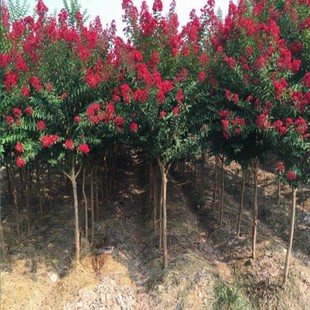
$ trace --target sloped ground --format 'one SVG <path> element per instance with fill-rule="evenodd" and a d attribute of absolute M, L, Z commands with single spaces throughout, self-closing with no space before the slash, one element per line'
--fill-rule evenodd
<path fill-rule="evenodd" d="M 241 178 L 240 173 L 240 167 L 234 163 L 225 168 L 224 225 L 219 226 L 219 202 L 217 202 L 215 214 L 211 208 L 211 199 L 213 191 L 214 168 L 213 163 L 214 158 L 208 158 L 206 175 L 210 176 L 206 179 L 205 190 L 206 200 L 202 207 L 200 206 L 201 221 L 208 230 L 214 246 L 219 250 L 232 273 L 234 280 L 238 286 L 243 288 L 252 304 L 251 308 L 266 309 L 309 309 L 310 303 L 310 242 L 310 227 L 305 225 L 302 221 L 302 213 L 310 212 L 309 195 L 306 189 L 298 195 L 297 220 L 293 248 L 293 255 L 290 266 L 289 282 L 286 289 L 281 288 L 289 229 L 290 191 L 289 186 L 283 186 L 281 192 L 283 196 L 281 205 L 277 207 L 276 201 L 277 183 L 275 175 L 264 170 L 259 171 L 259 209 L 260 221 L 258 226 L 257 247 L 257 259 L 254 266 L 251 259 L 251 235 L 252 215 L 251 211 L 253 191 L 251 187 L 253 181 L 250 175 L 245 193 L 245 200 L 241 228 L 242 238 L 236 238 L 237 215 L 239 204 Z M 201 204 L 193 189 L 188 185 L 188 192 L 192 194 L 192 199 Z M 218 190 L 218 200 L 220 191 Z"/>
<path fill-rule="evenodd" d="M 112 253 L 94 254 L 88 243 L 82 240 L 83 258 L 80 265 L 71 265 L 70 259 L 73 253 L 73 212 L 69 199 L 57 200 L 42 226 L 34 220 L 32 232 L 24 235 L 24 242 L 20 245 L 12 245 L 9 250 L 10 257 L 1 274 L 1 309 L 21 309 L 25 310 L 58 309 L 74 310 L 81 309 L 141 309 L 196 309 L 309 309 L 310 274 L 308 250 L 302 237 L 306 233 L 299 224 L 297 234 L 298 243 L 294 250 L 288 287 L 284 290 L 280 288 L 283 272 L 287 232 L 283 223 L 288 214 L 287 204 L 289 197 L 288 188 L 284 189 L 283 193 L 285 197 L 281 209 L 274 209 L 275 180 L 273 175 L 261 171 L 260 182 L 260 206 L 272 206 L 272 211 L 264 221 L 260 221 L 258 233 L 258 258 L 254 267 L 250 259 L 251 241 L 251 190 L 248 185 L 246 192 L 245 209 L 242 224 L 242 238 L 238 239 L 235 234 L 236 218 L 238 206 L 238 186 L 240 179 L 236 164 L 226 168 L 225 214 L 223 227 L 218 226 L 218 213 L 214 214 L 210 208 L 212 193 L 212 182 L 213 166 L 208 160 L 205 196 L 205 203 L 201 204 L 189 182 L 170 178 L 168 185 L 168 237 L 169 267 L 163 271 L 161 254 L 158 248 L 158 234 L 151 225 L 152 211 L 146 204 L 147 194 L 144 177 L 145 171 L 137 156 L 133 153 L 133 161 L 122 174 L 117 186 L 116 196 L 102 205 L 102 220 L 96 224 L 96 243 L 104 248 L 113 247 Z M 5 235 L 14 237 L 14 225 L 12 219 L 6 217 L 4 223 Z M 195 208 L 199 202 L 200 209 Z M 189 173 L 185 179 L 191 178 Z"/>

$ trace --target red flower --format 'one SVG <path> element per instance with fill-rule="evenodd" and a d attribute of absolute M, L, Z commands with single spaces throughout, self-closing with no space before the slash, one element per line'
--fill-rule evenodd
<path fill-rule="evenodd" d="M 179 107 L 177 106 L 175 106 L 172 111 L 172 115 L 173 114 L 176 116 L 180 115 L 179 114 Z"/>
<path fill-rule="evenodd" d="M 66 140 L 65 144 L 65 148 L 72 151 L 74 150 L 74 146 L 73 141 L 71 138 L 70 140 Z"/>
<path fill-rule="evenodd" d="M 177 95 L 176 99 L 178 103 L 179 102 L 180 103 L 184 98 L 183 94 L 183 90 L 181 89 L 179 89 Z"/>
<path fill-rule="evenodd" d="M 31 116 L 33 113 L 33 109 L 30 107 L 26 107 L 25 109 L 26 115 Z"/>
<path fill-rule="evenodd" d="M 219 112 L 219 117 L 222 118 L 227 118 L 230 114 L 231 116 L 232 112 L 225 110 L 223 110 Z"/>
<path fill-rule="evenodd" d="M 164 118 L 165 117 L 167 113 L 164 111 L 160 111 L 160 118 Z"/>
<path fill-rule="evenodd" d="M 27 98 L 30 97 L 30 90 L 27 86 L 23 85 L 21 92 L 21 95 Z"/>
<path fill-rule="evenodd" d="M 57 142 L 59 137 L 56 135 L 46 135 L 41 138 L 41 142 L 44 148 L 47 147 L 49 147 L 56 142 Z"/>
<path fill-rule="evenodd" d="M 23 147 L 22 143 L 18 141 L 16 144 L 15 149 L 18 153 L 22 153 L 23 151 Z"/>
<path fill-rule="evenodd" d="M 305 88 L 306 87 L 310 88 L 310 72 L 307 72 L 303 78 L 302 84 Z"/>
<path fill-rule="evenodd" d="M 123 125 L 125 120 L 124 119 L 124 118 L 119 116 L 115 118 L 114 123 L 117 124 L 115 125 L 119 127 Z"/>
<path fill-rule="evenodd" d="M 292 172 L 291 170 L 287 170 L 287 178 L 289 181 L 293 181 L 297 179 L 297 177 L 296 173 Z"/>
<path fill-rule="evenodd" d="M 88 86 L 92 88 L 96 88 L 100 82 L 100 78 L 99 74 L 93 74 L 89 69 L 86 75 L 85 74 L 84 80 L 88 85 Z"/>
<path fill-rule="evenodd" d="M 293 73 L 297 73 L 299 70 L 301 63 L 301 61 L 299 60 L 294 60 L 291 64 L 292 71 Z"/>
<path fill-rule="evenodd" d="M 201 71 L 198 76 L 201 83 L 203 83 L 205 79 L 205 73 L 202 71 Z"/>
<path fill-rule="evenodd" d="M 256 118 L 256 122 L 259 127 L 263 129 L 268 129 L 270 126 L 270 122 L 268 122 L 268 116 L 262 113 L 263 114 L 261 114 Z"/>
<path fill-rule="evenodd" d="M 6 116 L 5 120 L 6 118 L 6 122 L 8 125 L 12 125 L 14 120 L 12 116 Z"/>
<path fill-rule="evenodd" d="M 41 131 L 45 130 L 46 127 L 44 121 L 40 120 L 37 124 L 37 128 L 40 132 Z"/>
<path fill-rule="evenodd" d="M 79 123 L 81 122 L 81 118 L 78 116 L 74 116 L 74 122 Z"/>
<path fill-rule="evenodd" d="M 135 133 L 136 131 L 137 133 L 138 128 L 138 124 L 134 122 L 133 121 L 130 125 L 130 130 Z"/>
<path fill-rule="evenodd" d="M 284 162 L 281 161 L 277 162 L 276 167 L 276 169 L 280 172 L 278 173 L 282 173 L 283 172 L 285 168 L 283 163 Z"/>
<path fill-rule="evenodd" d="M 90 150 L 87 144 L 85 143 L 80 145 L 79 144 L 78 150 L 81 152 L 79 153 L 86 154 L 90 152 Z"/>
<path fill-rule="evenodd" d="M 25 160 L 20 157 L 19 155 L 16 160 L 16 166 L 19 167 L 24 167 L 25 165 Z"/>
<path fill-rule="evenodd" d="M 15 117 L 18 118 L 22 115 L 22 110 L 18 108 L 14 108 L 13 111 Z"/>
<path fill-rule="evenodd" d="M 41 92 L 42 88 L 41 82 L 39 78 L 36 76 L 32 76 L 31 78 L 30 76 L 29 83 L 29 84 L 35 88 L 38 92 Z"/>

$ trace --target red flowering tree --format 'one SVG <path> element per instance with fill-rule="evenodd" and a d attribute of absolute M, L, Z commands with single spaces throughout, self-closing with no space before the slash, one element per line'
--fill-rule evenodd
<path fill-rule="evenodd" d="M 105 124 L 108 107 L 106 103 L 99 103 L 101 111 L 87 107 L 94 102 L 101 102 L 103 98 L 108 101 L 110 88 L 113 81 L 111 74 L 113 66 L 109 38 L 114 31 L 103 30 L 98 18 L 87 28 L 83 23 L 81 14 L 76 14 L 76 25 L 69 25 L 67 12 L 63 9 L 56 19 L 47 14 L 48 10 L 42 1 L 38 1 L 37 10 L 38 17 L 35 21 L 29 16 L 10 25 L 6 8 L 3 8 L 2 31 L 5 44 L 0 55 L 0 66 L 3 70 L 2 78 L 4 86 L 2 116 L 5 120 L 2 124 L 3 135 L 2 148 L 6 161 L 15 156 L 17 166 L 22 167 L 30 160 L 40 155 L 40 159 L 62 170 L 71 180 L 73 189 L 75 220 L 76 257 L 79 261 L 79 244 L 78 207 L 76 179 L 80 171 L 83 157 L 90 152 L 92 145 L 100 144 L 102 139 L 97 139 L 88 135 L 90 129 L 85 124 L 101 122 Z M 66 164 L 69 159 L 69 168 Z"/>

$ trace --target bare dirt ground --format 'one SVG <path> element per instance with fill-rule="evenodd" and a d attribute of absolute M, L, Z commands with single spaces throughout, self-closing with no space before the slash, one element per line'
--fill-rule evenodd
<path fill-rule="evenodd" d="M 289 283 L 285 291 L 280 287 L 283 271 L 288 230 L 289 188 L 283 188 L 283 201 L 279 208 L 275 207 L 276 180 L 273 174 L 264 171 L 260 171 L 260 207 L 270 207 L 271 212 L 260 221 L 258 235 L 258 258 L 254 266 L 250 260 L 251 232 L 251 187 L 247 186 L 241 238 L 236 238 L 235 229 L 239 195 L 239 167 L 233 164 L 226 168 L 225 213 L 223 226 L 218 226 L 218 214 L 211 211 L 213 170 L 212 157 L 207 160 L 207 177 L 205 181 L 205 200 L 201 201 L 191 183 L 192 169 L 183 180 L 170 176 L 168 186 L 168 237 L 169 267 L 163 271 L 161 254 L 158 248 L 158 233 L 152 226 L 152 211 L 147 205 L 147 188 L 145 180 L 145 168 L 134 155 L 120 176 L 114 196 L 101 203 L 101 219 L 96 224 L 96 243 L 103 247 L 113 247 L 111 253 L 95 253 L 86 241 L 82 239 L 83 257 L 80 264 L 73 264 L 73 212 L 69 197 L 64 197 L 61 192 L 55 195 L 51 206 L 45 206 L 48 211 L 42 223 L 34 208 L 29 234 L 24 232 L 21 245 L 14 241 L 15 235 L 13 218 L 9 212 L 4 213 L 2 220 L 8 249 L 8 261 L 1 265 L 1 309 L 25 310 L 48 309 L 116 309 L 172 309 L 309 309 L 310 303 L 309 227 L 300 222 L 297 226 Z M 310 207 L 305 190 L 305 211 L 310 212 Z M 2 208 L 10 207 L 10 201 L 4 196 Z M 299 218 L 303 207 L 301 193 L 299 199 Z"/>

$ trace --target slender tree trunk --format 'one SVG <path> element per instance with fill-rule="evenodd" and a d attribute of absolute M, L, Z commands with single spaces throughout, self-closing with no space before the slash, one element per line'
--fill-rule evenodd
<path fill-rule="evenodd" d="M 277 189 L 277 205 L 279 208 L 281 201 L 281 184 L 280 180 L 278 180 Z"/>
<path fill-rule="evenodd" d="M 74 216 L 74 220 L 75 228 L 74 226 L 75 242 L 75 250 L 76 250 L 75 254 L 75 258 L 76 262 L 80 262 L 80 241 L 79 220 L 78 202 L 77 185 L 77 178 L 81 170 L 82 165 L 76 173 L 75 168 L 75 161 L 74 157 L 72 157 L 71 170 L 70 174 L 65 173 L 65 174 L 69 179 L 71 181 L 73 193 L 73 198 Z"/>
<path fill-rule="evenodd" d="M 42 198 L 41 195 L 41 183 L 40 174 L 39 165 L 37 161 L 36 164 L 36 177 L 37 181 L 38 195 L 39 203 L 40 217 L 42 221 L 43 215 Z"/>
<path fill-rule="evenodd" d="M 99 199 L 99 188 L 98 171 L 98 167 L 96 167 L 95 178 L 95 200 L 96 214 L 95 212 L 96 216 L 96 222 L 99 222 L 99 214 L 100 210 Z"/>
<path fill-rule="evenodd" d="M 27 231 L 29 234 L 30 230 L 30 202 L 29 204 L 30 189 L 29 182 L 30 184 L 28 169 L 26 166 L 25 175 L 26 199 L 26 204 L 27 222 Z"/>
<path fill-rule="evenodd" d="M 21 167 L 20 171 L 19 176 L 20 174 L 20 194 L 22 200 L 24 197 L 25 190 L 24 181 L 23 169 Z"/>
<path fill-rule="evenodd" d="M 258 159 L 254 159 L 253 162 L 253 168 L 254 188 L 253 207 L 253 214 L 252 233 L 252 256 L 254 263 L 256 259 L 256 242 L 257 236 L 258 216 L 258 200 L 257 202 L 258 196 Z"/>
<path fill-rule="evenodd" d="M 153 207 L 154 225 L 154 229 L 156 233 L 158 226 L 158 217 L 157 213 L 158 207 L 158 174 L 156 165 L 154 166 L 153 167 L 153 199 L 154 197 L 153 204 L 154 204 Z M 160 222 L 162 219 L 162 211 L 161 211 L 161 213 Z M 161 208 L 160 206 L 160 209 L 161 210 L 163 210 Z"/>
<path fill-rule="evenodd" d="M 2 223 L 0 220 L 0 235 L 1 251 L 1 255 L 3 263 L 5 260 L 6 262 L 7 255 L 7 251 L 4 235 Z"/>
<path fill-rule="evenodd" d="M 246 178 L 245 177 L 246 172 L 242 169 L 242 181 L 241 188 L 240 199 L 238 215 L 237 226 L 237 235 L 238 239 L 240 237 L 241 223 L 241 219 L 243 206 L 244 200 L 245 182 Z"/>
<path fill-rule="evenodd" d="M 162 181 L 160 184 L 160 196 L 159 213 L 159 230 L 160 234 L 159 239 L 159 250 L 162 251 L 163 249 L 163 190 Z"/>
<path fill-rule="evenodd" d="M 204 196 L 205 180 L 205 155 L 203 152 L 202 157 L 202 171 L 201 186 L 201 190 L 200 197 L 201 195 L 201 200 L 204 201 Z"/>
<path fill-rule="evenodd" d="M 214 169 L 215 172 L 214 177 L 214 181 L 213 196 L 212 205 L 212 209 L 215 210 L 216 201 L 217 195 L 217 190 L 218 168 L 218 156 L 215 156 L 215 160 Z"/>
<path fill-rule="evenodd" d="M 163 222 L 162 226 L 163 248 L 163 264 L 164 268 L 167 268 L 168 264 L 168 259 L 167 238 L 167 176 L 169 169 L 170 165 L 166 168 L 164 164 L 161 162 L 159 158 L 157 158 L 161 173 L 162 194 L 162 206 Z"/>
<path fill-rule="evenodd" d="M 18 201 L 17 190 L 14 178 L 14 176 L 12 176 L 12 181 L 11 179 L 13 190 L 13 200 L 15 216 L 16 224 L 16 230 L 17 234 L 18 242 L 21 242 L 20 223 L 19 225 L 19 208 Z"/>
<path fill-rule="evenodd" d="M 89 234 L 88 221 L 88 205 L 87 198 L 85 190 L 85 184 L 86 174 L 86 170 L 84 167 L 83 172 L 82 188 L 82 192 L 84 200 L 84 205 L 85 223 L 85 237 L 88 242 L 89 238 L 88 240 Z"/>
<path fill-rule="evenodd" d="M 95 220 L 94 207 L 94 173 L 93 168 L 91 168 L 91 172 L 90 189 L 90 196 L 91 214 L 91 239 L 94 240 L 95 233 L 94 224 Z"/>
<path fill-rule="evenodd" d="M 154 188 L 153 180 L 153 176 L 154 172 L 153 166 L 150 162 L 149 167 L 149 190 L 148 205 L 152 207 L 155 205 L 153 205 L 154 201 L 154 197 L 153 196 L 154 192 L 153 188 Z"/>
<path fill-rule="evenodd" d="M 220 217 L 220 225 L 224 224 L 223 223 L 224 200 L 224 181 L 225 183 L 224 176 L 224 164 L 225 158 L 224 155 L 221 159 L 221 200 Z"/>
<path fill-rule="evenodd" d="M 197 160 L 195 155 L 194 160 L 194 172 L 193 177 L 194 187 L 194 191 L 197 192 L 196 190 L 197 186 Z"/>
<path fill-rule="evenodd" d="M 285 264 L 284 272 L 284 276 L 282 285 L 285 286 L 287 281 L 289 271 L 289 267 L 291 254 L 292 247 L 294 234 L 295 216 L 296 210 L 296 198 L 297 188 L 293 186 L 292 187 L 292 201 L 291 208 L 290 227 L 289 240 L 287 250 Z"/>

